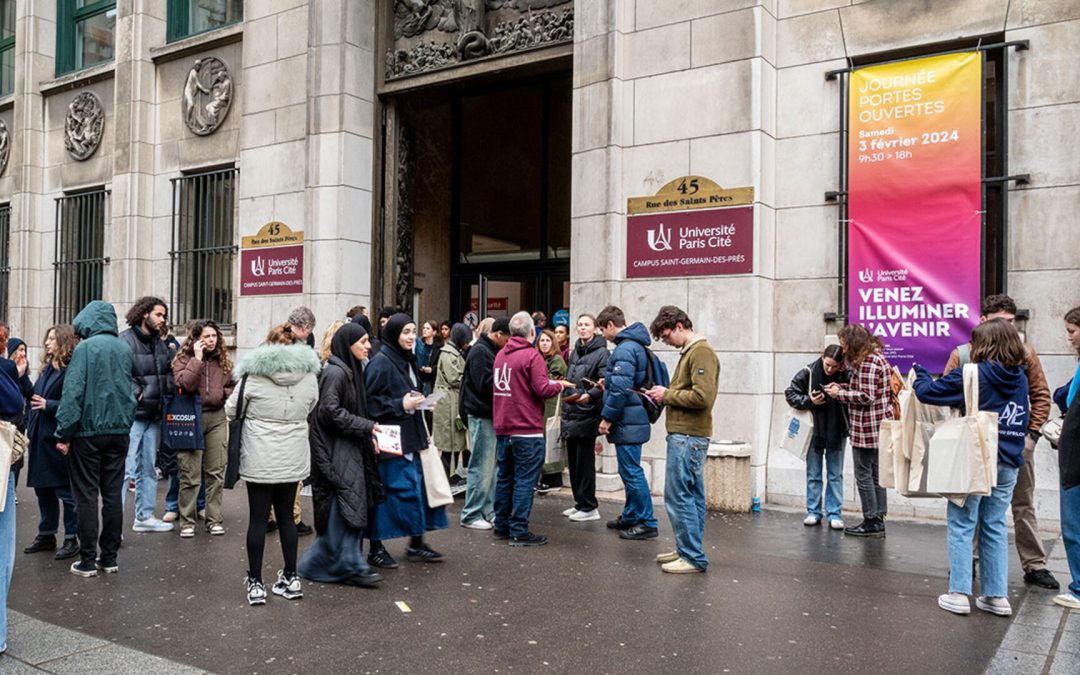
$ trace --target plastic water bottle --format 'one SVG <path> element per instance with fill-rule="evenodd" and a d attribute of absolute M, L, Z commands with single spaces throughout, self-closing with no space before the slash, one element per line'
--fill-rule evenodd
<path fill-rule="evenodd" d="M 759 497 L 752 497 L 752 504 L 751 511 L 754 513 L 760 513 L 761 509 L 761 501 Z"/>

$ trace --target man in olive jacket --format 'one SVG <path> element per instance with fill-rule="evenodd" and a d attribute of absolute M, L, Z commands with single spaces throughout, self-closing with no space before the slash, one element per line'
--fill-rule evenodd
<path fill-rule="evenodd" d="M 124 471 L 130 428 L 135 418 L 136 403 L 131 386 L 132 351 L 118 336 L 116 316 L 113 306 L 98 299 L 89 303 L 74 319 L 73 327 L 82 340 L 74 350 L 66 375 L 60 404 L 57 410 L 56 448 L 69 457 L 70 480 L 77 507 L 81 559 L 70 566 L 71 573 L 84 577 L 95 577 L 98 570 L 117 572 L 117 553 L 121 542 Z M 101 503 L 100 559 L 97 554 L 99 539 L 97 507 L 100 492 Z"/>
<path fill-rule="evenodd" d="M 706 340 L 693 332 L 693 324 L 685 312 L 674 306 L 663 306 L 650 326 L 650 332 L 655 338 L 681 350 L 680 358 L 669 388 L 654 386 L 648 393 L 654 402 L 666 404 L 667 452 L 665 493 L 665 505 L 676 541 L 676 550 L 656 557 L 664 572 L 673 573 L 704 572 L 709 564 L 702 546 L 706 509 L 704 486 L 704 469 L 709 441 L 712 431 L 712 410 L 718 390 L 719 362 L 714 350 Z"/>

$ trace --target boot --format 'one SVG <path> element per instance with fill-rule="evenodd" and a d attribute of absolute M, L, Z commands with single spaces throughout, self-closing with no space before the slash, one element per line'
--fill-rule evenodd
<path fill-rule="evenodd" d="M 23 550 L 25 554 L 30 554 L 45 551 L 51 551 L 56 549 L 56 540 L 55 535 L 42 535 L 38 534 L 31 544 Z"/>
<path fill-rule="evenodd" d="M 54 556 L 56 560 L 65 560 L 79 555 L 80 549 L 78 537 L 66 537 L 62 548 L 58 550 Z"/>
<path fill-rule="evenodd" d="M 845 534 L 851 536 L 880 538 L 885 536 L 884 524 L 877 518 L 865 518 L 859 525 L 845 529 Z"/>

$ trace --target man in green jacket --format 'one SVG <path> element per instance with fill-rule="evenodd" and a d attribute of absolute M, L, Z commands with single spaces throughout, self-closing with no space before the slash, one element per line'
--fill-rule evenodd
<path fill-rule="evenodd" d="M 130 428 L 135 418 L 136 402 L 131 388 L 132 350 L 118 336 L 116 313 L 112 305 L 99 300 L 93 300 L 74 318 L 73 327 L 82 340 L 74 350 L 66 375 L 60 404 L 57 410 L 57 450 L 69 456 L 69 470 L 79 523 L 80 560 L 71 565 L 70 571 L 77 576 L 93 577 L 101 570 L 107 573 L 118 572 L 117 555 L 121 540 L 122 520 L 122 494 Z M 97 554 L 98 544 L 98 504 L 99 492 L 101 501 L 100 559 Z"/>
<path fill-rule="evenodd" d="M 712 431 L 712 411 L 718 388 L 719 362 L 715 352 L 706 340 L 693 332 L 693 324 L 685 312 L 674 306 L 663 306 L 650 326 L 652 337 L 680 350 L 680 358 L 669 387 L 655 386 L 647 393 L 652 400 L 666 405 L 667 453 L 665 493 L 665 506 L 676 541 L 676 550 L 656 557 L 666 573 L 685 573 L 704 572 L 709 564 L 702 546 L 706 509 L 704 485 L 704 469 L 709 441 Z"/>

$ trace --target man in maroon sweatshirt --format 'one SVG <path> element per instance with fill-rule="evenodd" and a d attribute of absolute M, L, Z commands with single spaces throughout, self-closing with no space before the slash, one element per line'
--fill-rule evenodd
<path fill-rule="evenodd" d="M 519 312 L 512 317 L 509 325 L 510 339 L 496 357 L 494 364 L 493 421 L 497 440 L 496 453 L 498 469 L 494 504 L 495 518 L 493 533 L 499 539 L 509 538 L 509 546 L 539 546 L 547 543 L 547 537 L 529 532 L 528 522 L 534 498 L 533 489 L 538 480 L 545 456 L 543 408 L 545 400 L 560 393 L 565 387 L 574 385 L 566 381 L 558 382 L 549 379 L 545 360 L 533 344 L 535 333 L 533 320 L 527 312 Z"/>

